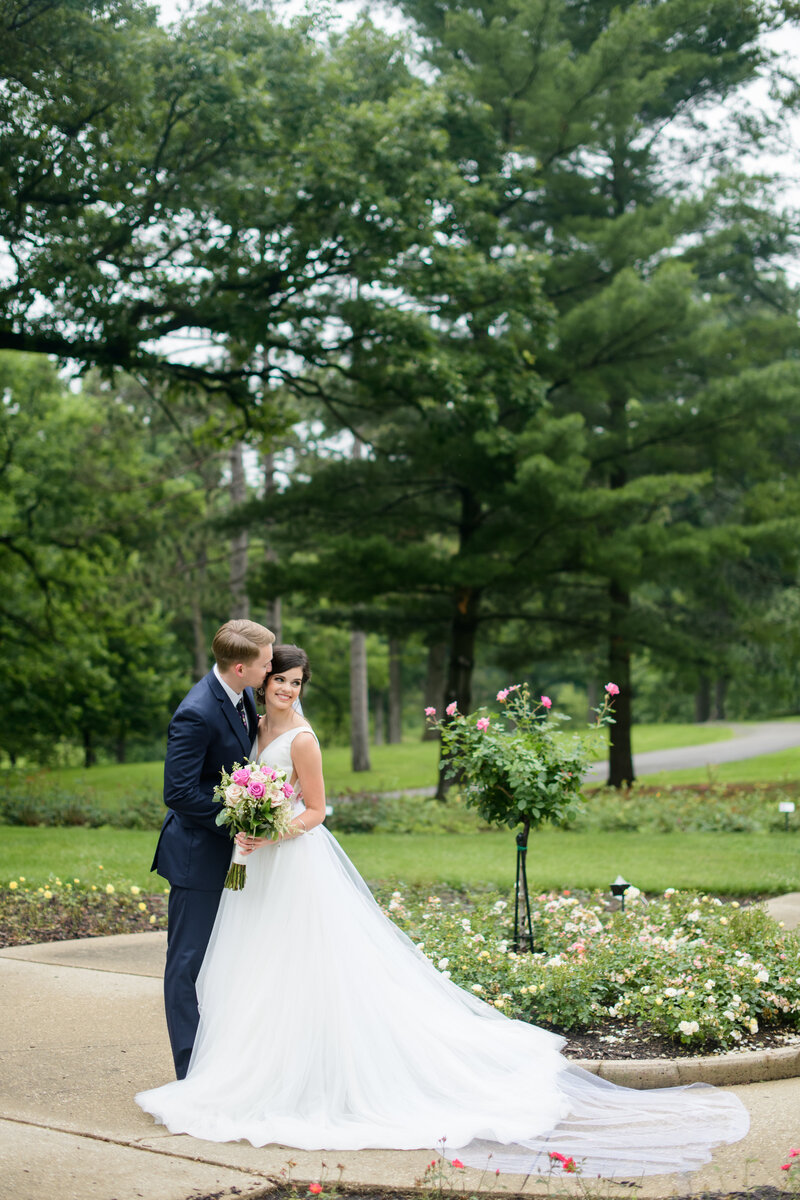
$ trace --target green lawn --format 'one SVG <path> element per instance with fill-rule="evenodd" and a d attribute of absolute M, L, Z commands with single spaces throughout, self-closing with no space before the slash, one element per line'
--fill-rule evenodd
<path fill-rule="evenodd" d="M 532 837 L 527 863 L 531 889 L 604 888 L 620 873 L 645 891 L 661 891 L 668 887 L 695 888 L 727 895 L 772 894 L 800 890 L 800 834 L 699 834 L 646 835 L 631 833 L 598 834 L 544 830 Z M 109 829 L 5 827 L 0 842 L 0 884 L 25 875 L 28 886 L 42 886 L 52 874 L 66 881 L 78 877 L 83 883 L 120 886 L 134 884 L 151 891 L 166 885 L 148 870 L 156 840 L 154 832 Z M 340 842 L 367 879 L 395 879 L 411 883 L 448 883 L 467 886 L 488 883 L 506 888 L 514 883 L 515 847 L 512 833 L 495 833 L 423 836 L 376 834 L 340 835 Z"/>
<path fill-rule="evenodd" d="M 350 747 L 335 746 L 325 749 L 325 773 L 328 793 L 334 797 L 348 791 L 394 791 L 434 786 L 437 779 L 438 743 L 415 741 L 370 748 L 372 770 L 356 774 L 350 770 Z M 160 795 L 163 776 L 163 762 L 149 762 L 81 768 L 64 768 L 51 773 L 55 782 L 71 790 L 76 789 L 92 795 L 99 804 L 114 803 L 122 793 L 143 788 Z M 730 728 L 719 726 L 708 727 L 689 724 L 645 725 L 634 727 L 634 750 L 639 752 L 724 740 L 732 736 Z"/>

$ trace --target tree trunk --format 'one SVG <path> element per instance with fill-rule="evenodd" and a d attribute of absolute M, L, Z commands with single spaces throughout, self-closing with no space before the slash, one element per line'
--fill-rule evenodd
<path fill-rule="evenodd" d="M 620 692 L 614 699 L 613 712 L 614 724 L 609 726 L 609 770 L 608 785 L 619 788 L 629 786 L 634 779 L 631 733 L 632 729 L 631 657 L 627 636 L 627 628 L 630 611 L 630 596 L 628 592 L 612 580 L 609 588 L 610 610 L 609 680 L 619 686 Z"/>
<path fill-rule="evenodd" d="M 282 604 L 280 596 L 276 596 L 265 607 L 265 625 L 274 633 L 276 644 L 282 643 Z M 269 453 L 264 456 L 264 492 L 265 498 L 270 496 L 275 490 L 274 469 L 274 453 Z M 268 567 L 277 561 L 277 554 L 270 544 L 268 538 L 265 541 L 265 557 Z"/>
<path fill-rule="evenodd" d="M 208 669 L 207 646 L 199 594 L 197 588 L 192 588 L 190 598 L 191 616 L 194 650 L 194 677 L 197 682 L 206 675 Z"/>
<path fill-rule="evenodd" d="M 386 732 L 385 727 L 386 714 L 385 705 L 385 695 L 383 691 L 375 692 L 373 710 L 373 741 L 375 745 L 383 745 L 385 742 L 385 736 Z"/>
<path fill-rule="evenodd" d="M 368 700 L 366 632 L 353 630 L 351 634 L 350 661 L 351 750 L 351 767 L 354 772 L 370 771 L 368 716 Z"/>
<path fill-rule="evenodd" d="M 715 690 L 714 719 L 721 721 L 726 720 L 726 700 L 727 692 L 730 680 L 724 677 L 718 677 L 716 681 Z"/>
<path fill-rule="evenodd" d="M 249 598 L 247 592 L 248 533 L 245 527 L 231 539 L 230 563 L 231 618 L 249 618 Z M 231 507 L 235 508 L 244 503 L 247 496 L 243 457 L 243 445 L 240 441 L 233 446 L 230 458 L 231 474 L 230 495 Z"/>
<path fill-rule="evenodd" d="M 709 677 L 704 672 L 699 679 L 698 686 L 695 693 L 695 723 L 703 723 L 709 721 L 711 714 L 711 686 Z"/>
<path fill-rule="evenodd" d="M 465 588 L 458 595 L 454 612 L 450 655 L 445 693 L 445 708 L 454 701 L 462 715 L 469 712 L 472 700 L 471 687 L 481 594 L 481 590 Z M 445 798 L 447 791 L 446 773 L 440 769 L 436 795 L 441 801 Z"/>
<path fill-rule="evenodd" d="M 388 743 L 393 744 L 399 744 L 402 740 L 402 643 L 397 638 L 389 638 L 389 694 L 388 717 Z"/>
<path fill-rule="evenodd" d="M 126 761 L 126 756 L 127 744 L 124 735 L 120 735 L 115 742 L 115 754 L 116 762 L 123 765 Z"/>
<path fill-rule="evenodd" d="M 441 715 L 446 683 L 447 651 L 447 643 L 442 640 L 429 645 L 428 649 L 427 668 L 424 693 L 424 708 L 431 707 L 437 709 L 437 714 Z M 422 740 L 437 740 L 439 736 L 437 732 L 429 727 L 426 720 L 423 727 Z"/>
<path fill-rule="evenodd" d="M 84 728 L 82 735 L 84 751 L 84 767 L 89 768 L 95 765 L 96 761 L 96 754 L 92 738 L 92 729 Z"/>

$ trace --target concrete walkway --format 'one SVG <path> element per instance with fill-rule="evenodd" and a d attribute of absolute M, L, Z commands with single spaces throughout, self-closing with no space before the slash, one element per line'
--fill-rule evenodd
<path fill-rule="evenodd" d="M 412 1188 L 422 1177 L 432 1151 L 303 1152 L 275 1146 L 256 1149 L 245 1143 L 216 1144 L 168 1134 L 134 1105 L 133 1093 L 172 1079 L 172 1066 L 163 1015 L 161 982 L 166 935 L 149 933 L 0 949 L 0 989 L 3 1016 L 0 1037 L 0 1194 L 4 1200 L 198 1200 L 202 1198 L 251 1200 L 269 1193 L 271 1180 L 286 1172 L 304 1183 L 338 1177 L 337 1163 L 343 1164 L 343 1183 L 352 1185 Z M 800 1076 L 731 1086 L 751 1111 L 752 1130 L 744 1142 L 718 1150 L 711 1165 L 692 1176 L 666 1176 L 645 1180 L 638 1194 L 650 1198 L 738 1189 L 755 1184 L 782 1184 L 781 1166 L 790 1146 L 800 1146 Z M 800 892 L 769 903 L 774 915 L 791 925 L 800 924 Z M 568 1179 L 549 1186 L 542 1180 L 527 1183 L 526 1193 L 581 1193 L 580 1182 Z M 458 1190 L 490 1189 L 496 1182 L 476 1171 L 458 1172 Z M 599 1196 L 629 1195 L 630 1188 L 593 1182 L 590 1189 Z M 517 1191 L 524 1181 L 507 1175 L 500 1180 L 505 1193 Z M 727 1081 L 723 1062 L 713 1059 L 716 1082 Z M 726 1076 L 732 1081 L 743 1078 L 733 1058 Z"/>
<path fill-rule="evenodd" d="M 734 737 L 729 740 L 659 751 L 653 751 L 633 755 L 634 769 L 637 777 L 666 771 L 709 767 L 724 763 L 743 760 L 800 746 L 800 721 L 764 722 L 755 726 L 734 724 L 728 726 L 734 730 Z M 604 780 L 608 773 L 608 763 L 594 763 L 587 773 L 586 779 L 591 781 Z"/>

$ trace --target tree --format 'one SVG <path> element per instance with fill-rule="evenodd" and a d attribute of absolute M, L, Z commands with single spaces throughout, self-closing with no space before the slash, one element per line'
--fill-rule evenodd
<path fill-rule="evenodd" d="M 138 567 L 149 544 L 158 537 L 171 489 L 161 477 L 161 463 L 148 457 L 142 440 L 135 440 L 137 421 L 114 397 L 67 393 L 50 364 L 40 357 L 0 354 L 0 455 L 0 502 L 3 512 L 0 569 L 4 583 L 0 630 L 5 650 L 2 667 L 4 693 L 14 697 L 2 730 L 2 747 L 14 756 L 78 736 L 88 766 L 94 761 L 98 741 L 114 747 L 120 757 L 130 734 L 151 737 L 164 723 L 168 696 L 182 678 L 166 616 Z"/>
<path fill-rule="evenodd" d="M 768 62 L 760 36 L 784 20 L 784 6 L 734 2 L 584 3 L 578 0 L 477 3 L 403 0 L 400 7 L 418 23 L 432 62 L 489 116 L 490 129 L 482 138 L 468 137 L 465 126 L 452 130 L 468 171 L 498 195 L 494 213 L 499 224 L 532 250 L 547 254 L 543 291 L 557 311 L 553 338 L 537 362 L 555 412 L 579 414 L 587 431 L 588 484 L 598 490 L 596 519 L 563 562 L 569 598 L 548 605 L 574 614 L 575 578 L 583 579 L 583 605 L 604 615 L 610 677 L 621 684 L 612 737 L 610 783 L 632 780 L 630 662 L 634 650 L 646 640 L 636 608 L 636 592 L 687 539 L 686 525 L 672 516 L 689 495 L 699 496 L 712 452 L 693 474 L 681 461 L 687 447 L 695 466 L 697 445 L 751 420 L 768 394 L 769 374 L 764 371 L 755 387 L 740 353 L 722 365 L 732 391 L 750 382 L 750 404 L 720 405 L 706 370 L 703 341 L 713 334 L 720 291 L 731 292 L 728 274 L 749 269 L 751 282 L 762 291 L 780 255 L 793 243 L 789 225 L 761 212 L 759 238 L 736 239 L 748 184 L 729 168 L 743 147 L 763 137 L 763 127 L 751 111 L 718 138 L 702 126 L 704 108 L 730 96 Z M 699 159 L 711 160 L 710 185 L 685 179 Z M 714 288 L 697 268 L 713 259 L 721 272 Z M 695 556 L 707 555 L 706 540 L 696 531 Z"/>
<path fill-rule="evenodd" d="M 339 317 L 341 296 L 356 282 L 389 286 L 406 247 L 431 240 L 445 216 L 431 202 L 448 167 L 440 160 L 439 95 L 409 72 L 394 42 L 363 21 L 342 36 L 322 37 L 312 17 L 285 24 L 242 1 L 202 8 L 169 32 L 157 27 L 154 6 L 132 0 L 4 0 L 0 9 L 2 156 L 0 163 L 0 232 L 10 260 L 0 287 L 0 348 L 41 352 L 165 381 L 199 386 L 222 405 L 236 404 L 250 423 L 274 432 L 280 381 L 302 379 L 305 363 L 325 362 L 353 337 Z M 211 345 L 215 352 L 189 358 L 172 349 L 178 336 Z"/>

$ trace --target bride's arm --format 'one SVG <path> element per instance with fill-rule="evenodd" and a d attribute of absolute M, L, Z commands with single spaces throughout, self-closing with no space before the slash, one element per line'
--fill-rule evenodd
<path fill-rule="evenodd" d="M 292 742 L 291 753 L 293 764 L 298 777 L 298 783 L 306 809 L 292 820 L 292 824 L 299 835 L 312 829 L 324 821 L 326 813 L 326 800 L 320 747 L 315 737 L 309 732 L 308 737 L 304 732 L 297 735 Z"/>

